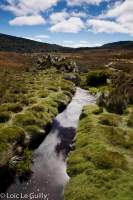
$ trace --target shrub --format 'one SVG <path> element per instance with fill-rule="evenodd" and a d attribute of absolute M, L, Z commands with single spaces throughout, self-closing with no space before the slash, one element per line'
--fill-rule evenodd
<path fill-rule="evenodd" d="M 123 114 L 125 109 L 126 109 L 127 105 L 127 102 L 125 98 L 120 94 L 116 92 L 112 93 L 111 93 L 107 99 L 106 103 L 106 107 L 109 112 L 113 112 L 119 114 Z"/>
<path fill-rule="evenodd" d="M 4 123 L 8 121 L 9 121 L 10 117 L 10 116 L 9 112 L 0 112 L 0 123 Z"/>
<path fill-rule="evenodd" d="M 113 82 L 113 84 L 114 90 L 111 91 L 107 99 L 106 98 L 106 103 L 105 103 L 108 110 L 108 111 L 120 114 L 123 114 L 128 104 L 132 104 L 133 100 L 133 84 L 132 86 L 133 79 L 132 75 L 127 75 L 127 74 L 123 72 L 119 72 L 112 78 Z"/>
<path fill-rule="evenodd" d="M 108 82 L 107 81 L 109 74 L 108 76 L 107 72 L 103 71 L 96 70 L 98 71 L 92 71 L 88 73 L 87 80 L 87 85 L 92 86 L 93 86 L 96 87 L 94 86 L 104 85 Z"/>

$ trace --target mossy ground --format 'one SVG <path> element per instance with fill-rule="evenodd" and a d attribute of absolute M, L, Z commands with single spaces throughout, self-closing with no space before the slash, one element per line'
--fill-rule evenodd
<path fill-rule="evenodd" d="M 62 108 L 68 104 L 72 97 L 75 90 L 75 87 L 73 83 L 64 79 L 62 74 L 55 70 L 51 69 L 50 70 L 38 71 L 30 70 L 26 71 L 8 70 L 1 70 L 0 79 L 0 143 L 0 166 L 4 165 L 11 162 L 16 153 L 16 149 L 21 149 L 22 146 L 21 155 L 25 152 L 24 161 L 21 161 L 19 165 L 17 165 L 17 171 L 21 172 L 26 170 L 30 164 L 26 164 L 30 154 L 26 153 L 29 151 L 24 151 L 24 149 L 29 147 L 29 146 L 32 141 L 35 142 L 41 135 L 41 137 L 46 134 L 45 130 L 45 126 L 52 123 L 54 117 L 60 112 Z M 13 163 L 17 162 L 15 160 Z M 22 164 L 25 163 L 25 165 Z"/>
<path fill-rule="evenodd" d="M 130 121 L 132 114 L 133 107 L 129 106 L 125 114 L 121 115 L 109 113 L 104 109 L 103 111 L 95 105 L 94 106 L 90 105 L 85 107 L 81 116 L 80 123 L 77 132 L 77 138 L 75 148 L 75 150 L 71 152 L 68 161 L 68 173 L 71 178 L 69 183 L 65 189 L 65 200 L 129 200 L 133 200 L 133 129 Z"/>

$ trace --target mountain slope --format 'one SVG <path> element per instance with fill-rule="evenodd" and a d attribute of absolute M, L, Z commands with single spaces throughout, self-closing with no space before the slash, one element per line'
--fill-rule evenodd
<path fill-rule="evenodd" d="M 27 39 L 11 36 L 10 35 L 0 34 L 0 51 L 4 51 L 17 52 L 22 53 L 26 52 L 35 53 L 45 52 L 56 51 L 60 51 L 62 52 L 69 51 L 71 48 L 64 47 L 54 44 L 43 43 Z"/>
<path fill-rule="evenodd" d="M 51 51 L 60 52 L 76 52 L 85 51 L 93 49 L 133 49 L 133 41 L 123 41 L 106 44 L 100 47 L 86 47 L 74 48 L 64 47 L 59 45 L 53 44 L 44 43 L 31 40 L 13 36 L 8 35 L 0 33 L 0 51 L 16 52 L 21 53 L 27 53 L 25 52 L 32 53 L 51 52 Z"/>
<path fill-rule="evenodd" d="M 123 49 L 133 49 L 133 41 L 118 41 L 120 42 L 109 43 L 102 46 L 102 48 L 109 48 L 120 49 L 118 48 Z"/>

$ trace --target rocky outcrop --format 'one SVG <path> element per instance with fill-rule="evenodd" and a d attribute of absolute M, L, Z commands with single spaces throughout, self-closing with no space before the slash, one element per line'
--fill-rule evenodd
<path fill-rule="evenodd" d="M 41 70 L 48 69 L 52 67 L 55 67 L 58 71 L 63 72 L 73 72 L 75 73 L 79 71 L 76 62 L 75 62 L 64 57 L 59 56 L 61 57 L 56 56 L 48 55 L 46 56 L 44 56 L 38 57 L 35 63 L 35 64 L 37 67 L 37 69 Z"/>

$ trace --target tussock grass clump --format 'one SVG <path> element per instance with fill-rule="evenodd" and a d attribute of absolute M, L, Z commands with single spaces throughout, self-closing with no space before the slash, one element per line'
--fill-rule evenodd
<path fill-rule="evenodd" d="M 0 107 L 0 111 L 10 111 L 14 113 L 17 113 L 22 111 L 23 109 L 22 105 L 17 103 L 4 103 L 6 104 L 2 104 Z"/>
<path fill-rule="evenodd" d="M 34 115 L 32 112 L 26 112 L 23 114 L 17 114 L 14 119 L 14 124 L 24 127 L 24 126 L 38 124 L 38 120 Z"/>
<path fill-rule="evenodd" d="M 28 106 L 30 103 L 29 98 L 26 96 L 22 96 L 20 100 L 20 103 L 24 106 Z"/>
<path fill-rule="evenodd" d="M 16 113 L 20 112 L 24 109 L 23 108 L 21 104 L 9 104 L 8 107 L 8 111 L 10 111 Z"/>
<path fill-rule="evenodd" d="M 114 128 L 112 127 L 108 132 L 108 139 L 109 143 L 113 144 L 114 145 L 119 145 L 124 148 L 133 148 L 133 131 L 129 129 L 125 130 L 121 128 Z"/>
<path fill-rule="evenodd" d="M 94 95 L 98 93 L 99 91 L 99 89 L 95 87 L 90 87 L 89 89 L 89 93 Z"/>
<path fill-rule="evenodd" d="M 8 121 L 9 121 L 10 117 L 10 113 L 8 112 L 0 112 L 0 123 L 4 123 Z"/>
<path fill-rule="evenodd" d="M 32 110 L 35 112 L 44 112 L 45 109 L 44 108 L 42 105 L 34 105 L 31 107 L 31 111 Z"/>
<path fill-rule="evenodd" d="M 31 136 L 29 137 L 34 137 L 34 135 L 37 139 L 39 137 L 37 136 L 44 134 L 45 132 L 46 131 L 41 131 L 39 127 L 40 126 L 34 125 L 29 125 L 27 126 L 26 127 L 26 132 Z"/>
<path fill-rule="evenodd" d="M 50 91 L 48 90 L 41 90 L 38 92 L 38 96 L 41 98 L 45 98 L 49 95 Z"/>
<path fill-rule="evenodd" d="M 121 169 L 125 168 L 127 163 L 126 160 L 123 155 L 122 155 L 118 152 L 108 150 L 104 149 L 100 152 L 99 151 L 96 155 L 95 154 L 93 159 L 92 157 L 92 161 L 100 168 L 106 169 L 113 168 L 121 168 Z"/>
<path fill-rule="evenodd" d="M 133 127 L 133 111 L 129 116 L 127 123 L 129 127 Z"/>
<path fill-rule="evenodd" d="M 16 142 L 17 143 L 21 141 L 24 141 L 25 135 L 25 133 L 23 129 L 19 127 L 15 126 L 7 126 L 9 127 L 2 128 L 0 131 L 0 141 L 2 141 L 10 143 Z"/>
<path fill-rule="evenodd" d="M 104 124 L 102 125 L 113 126 L 119 126 L 121 122 L 121 117 L 115 114 L 107 114 L 106 113 L 102 114 L 99 118 L 99 123 Z"/>

